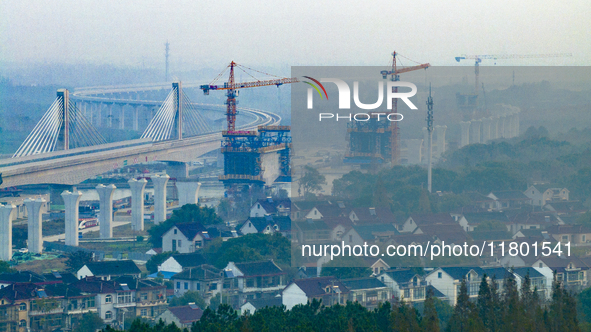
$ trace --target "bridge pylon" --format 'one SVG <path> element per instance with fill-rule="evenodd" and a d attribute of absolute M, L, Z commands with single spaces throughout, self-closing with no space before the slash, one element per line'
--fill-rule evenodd
<path fill-rule="evenodd" d="M 68 150 L 72 148 L 84 147 L 102 144 L 106 144 L 106 141 L 83 115 L 74 102 L 70 100 L 68 89 L 58 89 L 56 98 L 49 108 L 13 156 L 13 158 L 51 152 L 58 150 Z"/>

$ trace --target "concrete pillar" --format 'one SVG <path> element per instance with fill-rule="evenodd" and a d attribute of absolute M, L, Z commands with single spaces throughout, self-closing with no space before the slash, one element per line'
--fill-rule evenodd
<path fill-rule="evenodd" d="M 170 177 L 166 174 L 161 176 L 157 175 L 151 177 L 154 185 L 154 223 L 157 224 L 166 220 L 166 191 L 167 183 Z"/>
<path fill-rule="evenodd" d="M 471 122 L 469 121 L 462 121 L 460 122 L 461 130 L 461 136 L 460 147 L 466 146 L 466 145 L 470 144 L 470 130 Z"/>
<path fill-rule="evenodd" d="M 179 200 L 179 206 L 183 206 L 187 204 L 197 204 L 198 200 L 198 195 L 201 184 L 200 182 L 181 182 L 177 181 L 176 184 Z"/>
<path fill-rule="evenodd" d="M 184 162 L 167 162 L 166 171 L 167 174 L 171 177 L 178 179 L 183 179 L 188 177 L 189 175 L 189 171 L 188 164 Z"/>
<path fill-rule="evenodd" d="M 35 200 L 30 199 L 26 199 L 24 203 L 27 209 L 28 217 L 28 248 L 29 252 L 37 254 L 38 253 L 42 253 L 43 249 L 42 230 L 42 217 L 41 208 L 46 202 L 44 199 L 40 198 Z"/>
<path fill-rule="evenodd" d="M 499 116 L 499 138 L 505 138 L 505 126 L 507 123 L 506 118 L 507 120 L 507 116 L 503 115 Z"/>
<path fill-rule="evenodd" d="M 113 234 L 112 230 L 113 212 L 113 198 L 114 192 L 116 188 L 113 184 L 106 186 L 99 184 L 96 188 L 98 195 L 99 193 L 100 207 L 100 217 L 99 221 L 100 233 L 100 238 L 112 238 Z"/>
<path fill-rule="evenodd" d="M 79 207 L 79 204 L 82 193 L 78 191 L 71 192 L 66 190 L 61 195 L 64 201 L 65 207 L 65 244 L 71 246 L 78 246 Z"/>
<path fill-rule="evenodd" d="M 424 144 L 422 139 L 408 139 L 404 141 L 407 149 L 406 152 L 406 157 L 409 165 L 421 164 L 422 160 L 422 149 Z"/>
<path fill-rule="evenodd" d="M 139 129 L 138 120 L 139 122 L 139 116 L 138 105 L 133 105 L 133 130 L 138 131 Z"/>
<path fill-rule="evenodd" d="M 520 134 L 520 127 L 519 116 L 519 112 L 515 112 L 513 116 L 514 136 L 514 137 L 518 137 Z"/>
<path fill-rule="evenodd" d="M 482 121 L 482 143 L 487 143 L 491 138 L 491 127 L 492 119 L 490 118 L 483 118 Z"/>
<path fill-rule="evenodd" d="M 96 109 L 97 123 L 97 127 L 102 127 L 103 122 L 102 119 L 102 103 L 98 103 L 96 104 L 95 105 Z"/>
<path fill-rule="evenodd" d="M 492 122 L 491 123 L 491 139 L 498 139 L 499 137 L 499 130 L 498 132 L 499 124 L 499 117 L 497 116 L 491 118 Z"/>
<path fill-rule="evenodd" d="M 119 123 L 119 129 L 124 129 L 125 127 L 125 104 L 120 104 L 120 108 Z"/>
<path fill-rule="evenodd" d="M 436 140 L 437 150 L 437 156 L 439 157 L 445 152 L 446 148 L 445 136 L 447 127 L 446 125 L 438 125 L 436 126 L 435 127 Z"/>
<path fill-rule="evenodd" d="M 131 189 L 132 211 L 132 219 L 131 226 L 132 230 L 137 231 L 144 231 L 144 191 L 147 181 L 144 179 L 137 180 L 132 178 L 128 182 Z"/>
<path fill-rule="evenodd" d="M 109 129 L 110 128 L 112 128 L 112 117 L 113 119 L 112 112 L 112 108 L 113 104 L 111 103 L 109 104 L 108 105 L 108 121 L 107 121 Z"/>
<path fill-rule="evenodd" d="M 481 129 L 482 121 L 480 120 L 472 120 L 471 124 L 470 133 L 470 143 L 480 143 L 481 141 Z"/>
<path fill-rule="evenodd" d="M 11 260 L 12 256 L 12 220 L 16 209 L 15 205 L 11 204 L 5 205 L 0 205 L 0 260 L 7 261 Z"/>

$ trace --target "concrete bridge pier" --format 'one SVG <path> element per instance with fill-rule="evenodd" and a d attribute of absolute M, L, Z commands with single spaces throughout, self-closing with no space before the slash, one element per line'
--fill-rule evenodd
<path fill-rule="evenodd" d="M 198 204 L 198 195 L 201 184 L 200 182 L 181 182 L 177 181 L 176 184 L 179 200 L 179 206 L 181 207 L 187 204 Z M 420 151 L 420 146 L 419 149 Z"/>
<path fill-rule="evenodd" d="M 138 120 L 139 122 L 139 116 L 138 105 L 133 105 L 133 129 L 134 131 L 138 131 L 139 129 Z"/>
<path fill-rule="evenodd" d="M 113 197 L 116 186 L 112 184 L 107 186 L 102 185 L 104 184 L 99 184 L 96 188 L 98 194 L 99 194 L 100 207 L 100 211 L 99 228 L 100 238 L 112 238 L 113 236 L 112 226 L 113 216 Z"/>
<path fill-rule="evenodd" d="M 498 131 L 499 123 L 499 118 L 498 116 L 496 117 L 491 117 L 491 126 L 490 133 L 491 139 L 498 139 L 499 137 Z"/>
<path fill-rule="evenodd" d="M 503 115 L 499 117 L 499 121 L 498 134 L 499 138 L 506 138 L 505 127 L 508 121 L 506 119 L 506 115 Z"/>
<path fill-rule="evenodd" d="M 119 104 L 120 108 L 119 121 L 119 129 L 123 130 L 124 128 L 125 130 L 125 104 Z"/>
<path fill-rule="evenodd" d="M 15 209 L 16 209 L 15 205 L 11 204 L 5 205 L 0 205 L 0 260 L 7 261 L 11 260 L 12 256 L 12 221 Z"/>
<path fill-rule="evenodd" d="M 436 140 L 437 148 L 437 154 L 439 157 L 445 152 L 446 148 L 445 137 L 447 126 L 445 125 L 438 125 L 436 126 L 435 127 Z"/>
<path fill-rule="evenodd" d="M 460 122 L 461 132 L 461 137 L 460 148 L 469 144 L 470 144 L 470 128 L 471 122 L 469 121 L 462 121 Z"/>
<path fill-rule="evenodd" d="M 42 217 L 41 208 L 46 202 L 44 199 L 40 198 L 35 200 L 30 199 L 26 199 L 24 203 L 27 209 L 28 217 L 28 248 L 29 252 L 37 254 L 38 253 L 42 253 L 43 249 L 42 234 Z"/>
<path fill-rule="evenodd" d="M 473 120 L 471 123 L 470 133 L 471 135 L 470 139 L 470 143 L 480 143 L 481 141 L 481 127 L 482 121 L 480 120 Z"/>
<path fill-rule="evenodd" d="M 491 125 L 492 119 L 490 118 L 483 118 L 482 121 L 482 143 L 487 143 L 491 138 Z"/>
<path fill-rule="evenodd" d="M 110 128 L 112 128 L 112 118 L 113 120 L 112 109 L 113 103 L 109 103 L 108 106 L 108 121 L 107 121 L 109 129 Z"/>
<path fill-rule="evenodd" d="M 170 177 L 170 176 L 166 174 L 161 176 L 157 175 L 151 177 L 154 185 L 154 223 L 157 224 L 166 221 L 166 195 L 167 183 Z"/>
<path fill-rule="evenodd" d="M 178 179 L 184 179 L 188 177 L 189 175 L 189 171 L 188 164 L 184 162 L 167 162 L 166 172 L 170 177 Z"/>
<path fill-rule="evenodd" d="M 132 230 L 137 231 L 144 231 L 144 192 L 147 181 L 144 179 L 137 180 L 132 178 L 128 182 L 131 189 L 132 194 L 131 198 L 132 202 L 132 219 L 131 226 Z"/>
<path fill-rule="evenodd" d="M 71 246 L 78 246 L 79 212 L 79 204 L 82 193 L 78 191 L 71 192 L 67 190 L 61 193 L 65 206 L 65 244 Z"/>

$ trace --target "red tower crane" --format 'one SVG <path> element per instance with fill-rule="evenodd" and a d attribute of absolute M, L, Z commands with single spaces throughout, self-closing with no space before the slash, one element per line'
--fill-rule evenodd
<path fill-rule="evenodd" d="M 281 85 L 299 82 L 298 78 L 279 78 L 268 80 L 261 80 L 239 83 L 235 83 L 234 68 L 246 69 L 256 71 L 250 68 L 238 64 L 232 61 L 223 72 L 218 75 L 209 85 L 201 85 L 200 87 L 207 96 L 210 90 L 227 90 L 227 110 L 226 114 L 227 118 L 228 132 L 235 132 L 236 113 L 237 115 L 236 106 L 236 98 L 238 95 L 238 89 L 249 88 L 274 85 L 279 86 Z M 213 85 L 224 73 L 229 67 L 230 69 L 228 82 L 223 85 Z M 275 76 L 258 71 L 257 72 L 270 76 Z"/>
<path fill-rule="evenodd" d="M 400 74 L 421 69 L 427 69 L 431 65 L 427 63 L 409 67 L 397 68 L 397 55 L 399 55 L 395 50 L 392 54 L 392 67 L 391 71 L 384 70 L 380 72 L 385 80 L 389 74 L 391 77 L 391 81 L 400 81 L 399 73 Z M 391 137 L 390 142 L 391 148 L 391 157 L 392 165 L 397 165 L 399 161 L 398 126 L 398 121 L 394 121 L 390 123 Z M 397 102 L 398 98 L 394 98 L 392 106 L 392 113 L 397 113 Z M 398 92 L 398 87 L 394 87 L 394 93 Z"/>

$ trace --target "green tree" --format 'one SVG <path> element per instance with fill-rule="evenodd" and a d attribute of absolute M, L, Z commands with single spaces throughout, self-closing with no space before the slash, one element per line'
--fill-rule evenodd
<path fill-rule="evenodd" d="M 204 249 L 204 255 L 211 264 L 218 268 L 224 268 L 230 261 L 241 262 L 248 262 L 269 259 L 273 259 L 276 263 L 288 265 L 291 261 L 291 245 L 290 241 L 279 233 L 269 234 L 254 233 L 224 241 L 217 239 Z"/>
<path fill-rule="evenodd" d="M 425 298 L 424 306 L 423 317 L 421 321 L 421 327 L 422 331 L 427 332 L 439 332 L 440 330 L 439 318 L 437 312 L 435 298 L 433 294 L 433 289 L 429 288 L 426 299 Z"/>
<path fill-rule="evenodd" d="M 78 251 L 69 254 L 68 259 L 65 264 L 68 266 L 68 270 L 74 273 L 76 272 L 85 265 L 93 261 L 93 252 Z"/>
<path fill-rule="evenodd" d="M 304 196 L 309 193 L 316 191 L 322 190 L 322 185 L 326 184 L 326 180 L 325 176 L 319 173 L 319 171 L 312 167 L 305 165 L 304 168 L 304 173 L 302 177 L 298 180 L 299 188 L 303 189 Z"/>
<path fill-rule="evenodd" d="M 198 307 L 202 308 L 206 308 L 207 305 L 202 297 L 199 292 L 195 291 L 187 291 L 180 297 L 174 297 L 170 300 L 169 305 L 171 307 L 182 306 L 187 305 L 190 303 L 195 303 Z"/>
<path fill-rule="evenodd" d="M 460 285 L 460 288 L 453 314 L 448 323 L 446 331 L 455 332 L 471 332 L 482 331 L 483 327 L 481 320 L 479 318 L 478 313 L 474 305 L 470 300 L 468 293 L 466 279 L 463 278 Z"/>
<path fill-rule="evenodd" d="M 174 225 L 182 223 L 200 223 L 205 226 L 209 225 L 223 223 L 222 219 L 215 213 L 215 209 L 207 207 L 201 207 L 195 204 L 187 204 L 173 211 L 172 215 L 169 219 L 162 223 L 155 225 L 148 230 L 150 243 L 156 248 L 162 248 L 162 237 L 166 231 L 167 231 Z"/>
<path fill-rule="evenodd" d="M 79 321 L 73 332 L 80 332 L 95 331 L 100 328 L 104 325 L 103 321 L 97 313 L 93 312 L 86 312 Z"/>

